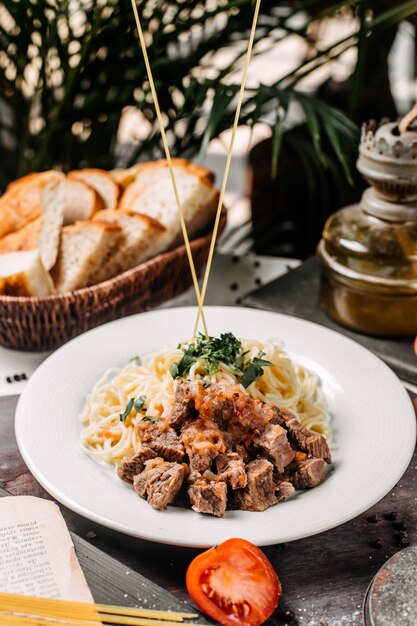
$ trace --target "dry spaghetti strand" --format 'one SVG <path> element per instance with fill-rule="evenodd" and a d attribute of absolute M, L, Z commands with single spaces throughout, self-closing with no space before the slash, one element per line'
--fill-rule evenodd
<path fill-rule="evenodd" d="M 31 625 L 65 624 L 73 626 L 92 626 L 105 622 L 111 624 L 118 624 L 128 626 L 176 626 L 184 620 L 199 617 L 195 614 L 134 608 L 111 605 L 97 604 L 3 593 L 0 593 L 0 624 L 24 624 Z M 188 626 L 194 626 L 188 622 Z"/>
<path fill-rule="evenodd" d="M 140 19 L 135 0 L 131 0 L 141 47 L 147 72 L 158 121 L 165 153 L 170 173 L 183 236 L 197 300 L 199 307 L 199 318 L 201 312 L 204 329 L 206 336 L 208 336 L 208 331 L 204 315 L 202 315 L 202 304 L 200 291 L 190 244 L 177 186 L 169 148 L 164 127 L 158 98 L 153 78 L 153 74 L 150 65 Z"/>
<path fill-rule="evenodd" d="M 198 303 L 199 307 L 193 335 L 195 337 L 197 333 L 200 317 L 204 322 L 203 313 L 203 308 L 208 281 L 210 273 L 215 246 L 223 203 L 226 188 L 229 174 L 231 159 L 243 98 L 252 51 L 261 2 L 261 0 L 256 0 L 254 13 L 251 31 L 249 39 L 243 74 L 232 131 L 231 138 L 222 183 L 213 231 L 207 264 L 204 276 L 201 294 L 201 298 Z"/>

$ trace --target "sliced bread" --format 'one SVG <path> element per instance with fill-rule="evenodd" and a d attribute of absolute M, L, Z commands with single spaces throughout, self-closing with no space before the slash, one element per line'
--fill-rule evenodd
<path fill-rule="evenodd" d="M 105 210 L 97 213 L 93 219 L 117 224 L 122 228 L 124 237 L 121 243 L 105 263 L 101 265 L 97 273 L 93 276 L 94 282 L 100 282 L 111 278 L 146 261 L 160 253 L 165 247 L 165 228 L 157 221 L 149 217 L 133 212 L 118 210 L 113 211 Z"/>
<path fill-rule="evenodd" d="M 102 201 L 104 209 L 112 210 L 116 208 L 120 192 L 119 186 L 109 173 L 103 170 L 92 168 L 88 168 L 69 172 L 67 176 L 71 180 L 78 180 L 87 183 L 98 194 Z"/>
<path fill-rule="evenodd" d="M 22 218 L 22 224 L 20 228 L 9 233 L 0 239 L 0 252 L 24 251 L 39 248 L 41 258 L 45 269 L 49 270 L 55 263 L 58 251 L 60 231 L 63 222 L 64 206 L 64 176 L 57 172 L 48 172 L 41 175 L 28 176 L 12 184 L 11 188 L 12 200 L 16 200 L 15 211 Z M 37 216 L 29 221 L 23 219 L 23 215 L 30 216 Z M 28 207 L 32 207 L 32 212 L 28 211 Z"/>
<path fill-rule="evenodd" d="M 64 225 L 71 225 L 78 221 L 89 220 L 93 217 L 94 213 L 104 208 L 104 204 L 99 194 L 90 185 L 83 181 L 67 176 L 65 182 L 65 200 Z"/>
<path fill-rule="evenodd" d="M 0 198 L 0 238 L 23 227 L 29 222 L 39 217 L 41 213 L 41 188 L 50 184 L 54 187 L 58 184 L 57 181 L 63 181 L 64 175 L 60 173 L 53 171 L 46 171 L 46 172 L 30 174 L 22 178 L 15 181 L 8 186 L 5 192 Z"/>
<path fill-rule="evenodd" d="M 160 222 L 166 229 L 166 242 L 167 248 L 175 246 L 182 241 L 181 227 L 170 174 L 165 161 L 147 164 L 138 170 L 135 180 L 123 193 L 119 206 L 123 210 L 134 211 L 152 217 Z M 174 171 L 180 200 L 188 234 L 190 239 L 203 232 L 206 227 L 213 221 L 218 201 L 218 192 L 206 176 L 200 175 L 193 165 L 188 166 L 188 162 L 182 162 L 174 166 Z"/>
<path fill-rule="evenodd" d="M 0 255 L 0 294 L 12 296 L 46 296 L 54 293 L 54 288 L 52 280 L 49 274 L 45 269 L 42 263 L 39 250 L 13 252 Z"/>
<path fill-rule="evenodd" d="M 12 252 L 33 250 L 38 247 L 39 235 L 42 223 L 42 218 L 38 217 L 25 225 L 17 231 L 12 232 L 0 239 L 0 254 Z"/>
<path fill-rule="evenodd" d="M 122 189 L 126 189 L 129 185 L 133 183 L 137 175 L 142 171 L 148 168 L 159 167 L 169 168 L 166 159 L 161 159 L 161 160 L 139 163 L 127 169 L 115 169 L 109 172 L 114 180 Z M 212 171 L 202 166 L 181 158 L 173 158 L 172 161 L 173 166 L 188 170 L 189 172 L 194 174 L 201 179 L 205 179 L 210 183 L 214 183 L 215 177 Z"/>
<path fill-rule="evenodd" d="M 43 265 L 48 271 L 53 267 L 57 259 L 61 228 L 63 224 L 65 207 L 65 179 L 62 174 L 55 172 L 51 172 L 51 175 L 41 181 L 40 188 L 41 224 L 38 241 L 38 245 Z"/>
<path fill-rule="evenodd" d="M 57 261 L 52 271 L 52 275 L 58 292 L 62 293 L 88 286 L 94 283 L 94 278 L 101 266 L 106 263 L 114 250 L 123 239 L 123 232 L 119 224 L 95 221 L 82 221 L 63 228 L 61 234 L 61 242 Z"/>

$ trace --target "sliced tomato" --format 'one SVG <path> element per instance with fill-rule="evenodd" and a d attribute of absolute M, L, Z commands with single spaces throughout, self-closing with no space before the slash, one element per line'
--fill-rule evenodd
<path fill-rule="evenodd" d="M 262 551 L 253 544 L 245 540 L 236 538 L 227 541 L 198 555 L 189 565 L 186 576 L 186 583 L 189 594 L 199 608 L 206 614 L 224 626 L 235 626 L 239 624 L 250 626 L 257 626 L 266 621 L 276 608 L 282 589 L 277 575 L 271 564 Z"/>

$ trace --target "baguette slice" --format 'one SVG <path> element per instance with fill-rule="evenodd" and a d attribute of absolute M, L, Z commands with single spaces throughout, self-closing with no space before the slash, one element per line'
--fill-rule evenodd
<path fill-rule="evenodd" d="M 20 229 L 9 233 L 0 240 L 0 252 L 24 251 L 39 248 L 41 258 L 45 269 L 50 270 L 56 260 L 64 211 L 64 176 L 58 172 L 51 171 L 38 175 L 27 176 L 11 185 L 11 192 L 17 201 L 16 211 L 23 219 L 23 215 L 32 215 L 32 213 L 25 213 L 26 208 L 32 206 L 33 214 L 38 216 L 23 224 Z"/>
<path fill-rule="evenodd" d="M 119 206 L 123 210 L 134 211 L 151 217 L 159 221 L 166 229 L 166 245 L 167 249 L 179 244 L 182 239 L 181 228 L 170 173 L 165 160 L 153 163 L 145 164 L 138 172 L 134 181 L 123 193 Z M 174 166 L 174 170 L 181 204 L 188 233 L 190 239 L 201 233 L 214 220 L 219 194 L 207 177 L 200 174 L 198 166 L 194 166 L 183 160 L 178 160 L 182 162 Z"/>
<path fill-rule="evenodd" d="M 78 221 L 89 220 L 93 217 L 94 213 L 103 209 L 104 204 L 99 194 L 90 185 L 83 181 L 67 176 L 65 183 L 65 198 L 64 225 L 71 225 Z"/>
<path fill-rule="evenodd" d="M 168 169 L 168 165 L 166 159 L 160 159 L 162 160 L 140 163 L 126 169 L 115 169 L 109 172 L 114 180 L 122 189 L 126 189 L 129 185 L 133 183 L 138 174 L 148 168 L 152 168 L 156 166 L 163 167 Z M 204 167 L 191 162 L 185 159 L 179 158 L 173 158 L 172 163 L 174 167 L 186 169 L 201 179 L 205 179 L 210 183 L 214 183 L 215 177 L 213 172 Z"/>
<path fill-rule="evenodd" d="M 67 176 L 71 180 L 78 180 L 87 183 L 90 187 L 96 191 L 102 201 L 104 209 L 115 210 L 120 193 L 120 189 L 118 185 L 109 173 L 103 170 L 92 168 L 87 168 L 85 169 L 70 171 Z"/>
<path fill-rule="evenodd" d="M 45 269 L 50 270 L 54 265 L 58 256 L 58 252 L 61 228 L 63 224 L 65 207 L 65 179 L 63 175 L 57 172 L 51 172 L 49 177 L 42 180 L 40 188 L 41 224 L 38 239 L 41 258 Z"/>
<path fill-rule="evenodd" d="M 58 292 L 67 292 L 94 284 L 94 277 L 98 272 L 101 266 L 106 263 L 114 250 L 123 239 L 123 232 L 119 225 L 111 223 L 95 221 L 84 221 L 62 228 L 60 248 L 57 261 L 52 271 L 52 275 Z"/>
<path fill-rule="evenodd" d="M 0 255 L 0 294 L 14 296 L 46 296 L 54 293 L 54 288 L 52 280 L 49 274 L 45 269 L 42 263 L 39 250 L 32 250 L 30 251 L 23 251 Z"/>
<path fill-rule="evenodd" d="M 63 181 L 63 174 L 53 171 L 46 171 L 46 172 L 30 174 L 10 184 L 7 188 L 5 192 L 0 198 L 0 238 L 23 227 L 29 222 L 34 220 L 41 215 L 41 190 L 45 184 L 55 186 L 58 179 Z"/>
<path fill-rule="evenodd" d="M 42 223 L 42 218 L 39 217 L 29 222 L 17 231 L 10 233 L 1 239 L 0 240 L 0 254 L 3 254 L 12 252 L 33 250 L 38 247 L 39 235 Z"/>
<path fill-rule="evenodd" d="M 100 282 L 111 278 L 146 261 L 160 253 L 165 247 L 165 228 L 157 221 L 147 216 L 132 212 L 117 210 L 113 211 L 105 210 L 97 213 L 93 219 L 119 225 L 123 229 L 124 239 L 109 258 L 106 263 L 102 264 L 94 278 L 94 282 Z"/>

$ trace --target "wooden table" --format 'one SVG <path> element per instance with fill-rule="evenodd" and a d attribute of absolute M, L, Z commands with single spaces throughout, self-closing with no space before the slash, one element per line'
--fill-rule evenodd
<path fill-rule="evenodd" d="M 280 607 L 269 624 L 297 624 L 305 626 L 358 626 L 362 624 L 362 602 L 367 586 L 378 569 L 399 548 L 399 544 L 414 543 L 417 538 L 417 451 L 414 456 L 406 473 L 390 494 L 366 513 L 337 528 L 304 540 L 267 547 L 265 551 L 280 576 L 284 592 Z M 161 545 L 131 538 L 97 525 L 61 507 L 69 528 L 95 545 L 183 599 L 187 597 L 184 582 L 185 571 L 190 560 L 197 554 L 196 550 Z M 16 495 L 33 495 L 50 498 L 28 471 L 18 450 L 14 433 L 14 416 L 18 396 L 0 397 L 0 485 Z M 411 393 L 413 401 L 417 411 L 417 396 Z M 401 535 L 400 523 L 406 526 Z"/>

